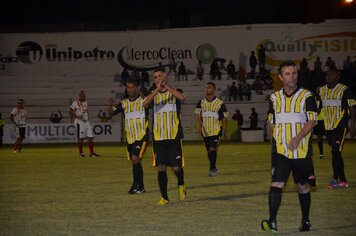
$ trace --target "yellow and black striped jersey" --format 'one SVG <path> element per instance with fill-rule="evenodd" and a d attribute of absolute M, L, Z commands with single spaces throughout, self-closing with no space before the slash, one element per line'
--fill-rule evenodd
<path fill-rule="evenodd" d="M 200 114 L 202 121 L 202 133 L 203 137 L 207 137 L 212 136 L 221 135 L 222 131 L 221 129 L 222 127 L 222 121 L 223 119 L 228 117 L 228 112 L 225 105 L 221 99 L 215 97 L 215 98 L 210 101 L 205 98 L 201 99 L 197 104 L 195 110 L 195 114 Z"/>
<path fill-rule="evenodd" d="M 143 139 L 148 139 L 148 109 L 142 106 L 143 100 L 140 96 L 135 99 L 131 100 L 128 98 L 121 100 L 119 104 L 114 108 L 113 115 L 120 113 L 124 114 L 126 137 L 128 144 L 132 144 L 136 141 L 139 141 Z"/>
<path fill-rule="evenodd" d="M 349 117 L 350 117 L 349 110 L 350 107 L 356 105 L 356 101 L 348 87 L 342 84 L 338 83 L 337 85 L 332 88 L 328 88 L 327 85 L 320 88 L 319 93 L 322 101 L 322 105 L 324 109 L 324 122 L 325 130 L 331 130 L 335 129 L 339 125 L 347 128 Z"/>
<path fill-rule="evenodd" d="M 180 117 L 181 104 L 179 100 L 171 93 L 168 90 L 163 92 L 162 91 L 158 92 L 154 98 L 153 105 L 153 137 L 155 141 L 169 140 L 173 140 L 177 138 L 182 140 L 183 135 Z"/>
<path fill-rule="evenodd" d="M 317 109 L 315 99 L 311 92 L 302 88 L 298 88 L 291 96 L 287 96 L 282 89 L 273 93 L 270 97 L 270 106 L 268 114 L 268 121 L 274 125 L 273 136 L 275 143 L 274 151 L 291 159 L 306 158 L 312 147 L 312 141 L 311 132 L 306 135 L 301 141 L 296 149 L 292 150 L 288 150 L 288 145 L 293 137 L 295 137 L 303 128 L 308 121 L 317 119 Z"/>

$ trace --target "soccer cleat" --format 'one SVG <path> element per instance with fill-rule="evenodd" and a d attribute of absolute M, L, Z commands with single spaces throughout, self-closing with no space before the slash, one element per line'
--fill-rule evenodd
<path fill-rule="evenodd" d="M 215 169 L 210 170 L 208 174 L 208 177 L 213 177 L 217 175 L 218 169 L 215 168 Z"/>
<path fill-rule="evenodd" d="M 139 189 L 139 185 L 137 183 L 133 183 L 129 191 L 127 192 L 130 194 L 136 194 Z"/>
<path fill-rule="evenodd" d="M 301 227 L 299 228 L 300 232 L 306 232 L 310 231 L 311 226 L 312 226 L 309 220 L 305 220 L 305 221 L 303 220 L 301 224 Z"/>
<path fill-rule="evenodd" d="M 320 159 L 324 159 L 324 155 L 320 155 Z"/>
<path fill-rule="evenodd" d="M 178 198 L 181 202 L 182 201 L 185 199 L 186 195 L 186 189 L 185 185 L 181 185 L 179 186 L 178 187 Z"/>
<path fill-rule="evenodd" d="M 350 185 L 346 182 L 339 182 L 338 185 L 338 187 L 343 188 L 348 188 L 349 186 Z"/>
<path fill-rule="evenodd" d="M 80 153 L 79 157 L 80 156 L 81 157 L 85 157 L 84 153 Z"/>
<path fill-rule="evenodd" d="M 144 188 L 140 187 L 139 187 L 136 192 L 136 194 L 146 193 L 144 192 L 146 192 Z"/>
<path fill-rule="evenodd" d="M 158 205 L 165 205 L 169 203 L 169 200 L 162 198 L 161 198 L 157 204 Z"/>
<path fill-rule="evenodd" d="M 100 157 L 100 155 L 95 153 L 96 152 L 92 153 L 91 152 L 90 157 Z"/>
<path fill-rule="evenodd" d="M 337 189 L 335 188 L 339 187 L 338 182 L 334 179 L 332 179 L 328 185 L 328 188 L 331 189 Z"/>
<path fill-rule="evenodd" d="M 276 221 L 266 220 L 264 220 L 261 222 L 261 226 L 262 230 L 270 232 L 278 232 L 277 230 L 277 226 Z"/>

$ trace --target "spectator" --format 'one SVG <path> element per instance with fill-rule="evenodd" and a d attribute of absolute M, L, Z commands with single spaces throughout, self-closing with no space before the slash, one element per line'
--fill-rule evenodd
<path fill-rule="evenodd" d="M 240 111 L 241 110 L 237 109 L 236 110 L 233 116 L 232 115 L 232 119 L 237 121 L 237 141 L 241 141 L 241 128 L 243 124 L 244 120 L 243 116 Z"/>
<path fill-rule="evenodd" d="M 236 82 L 232 82 L 232 84 L 229 89 L 229 101 L 231 101 L 231 98 L 232 96 L 235 102 L 237 100 L 238 90 L 236 86 Z"/>
<path fill-rule="evenodd" d="M 127 86 L 126 85 L 127 80 L 130 78 L 130 75 L 127 69 L 125 68 L 124 68 L 121 74 L 121 85 Z"/>
<path fill-rule="evenodd" d="M 214 59 L 210 66 L 210 70 L 211 80 L 215 80 L 216 77 L 218 77 L 218 80 L 221 80 L 221 73 L 220 68 L 218 64 L 217 59 Z"/>
<path fill-rule="evenodd" d="M 17 103 L 17 107 L 13 108 L 13 109 L 10 114 L 10 119 L 14 126 L 14 128 L 16 135 L 16 139 L 14 147 L 14 153 L 20 153 L 22 150 L 22 144 L 26 134 L 26 124 L 27 110 L 25 107 L 25 103 L 24 99 L 20 98 Z"/>
<path fill-rule="evenodd" d="M 245 78 L 241 83 L 239 87 L 239 91 L 238 93 L 240 97 L 240 100 L 243 101 L 243 96 L 247 96 L 247 101 L 249 101 L 251 97 L 251 90 L 250 86 L 247 82 Z"/>
<path fill-rule="evenodd" d="M 262 95 L 263 95 L 263 83 L 260 78 L 261 77 L 257 76 L 252 85 L 253 89 L 255 90 L 257 94 Z"/>
<path fill-rule="evenodd" d="M 320 61 L 320 57 L 317 57 L 315 62 L 314 63 L 314 71 L 317 72 L 318 71 L 319 72 L 320 71 L 321 73 L 322 69 L 322 62 Z"/>
<path fill-rule="evenodd" d="M 51 113 L 51 115 L 49 119 L 52 123 L 60 123 L 63 118 L 63 116 L 61 112 L 62 111 L 58 111 L 58 115 L 57 113 Z"/>
<path fill-rule="evenodd" d="M 241 66 L 239 66 L 239 68 L 237 72 L 239 80 L 241 81 L 246 79 L 246 70 Z"/>
<path fill-rule="evenodd" d="M 251 114 L 249 118 L 250 120 L 250 129 L 257 129 L 258 120 L 258 116 L 257 112 L 256 112 L 254 107 L 252 107 L 251 110 Z"/>
<path fill-rule="evenodd" d="M 149 93 L 148 89 L 146 88 L 144 84 L 142 84 L 139 90 L 140 96 L 142 97 L 146 97 Z"/>
<path fill-rule="evenodd" d="M 99 118 L 101 122 L 107 122 L 112 119 L 112 117 L 107 115 L 107 114 L 106 112 L 102 112 L 102 110 L 100 110 L 98 114 L 98 118 Z"/>
<path fill-rule="evenodd" d="M 258 52 L 259 67 L 260 71 L 261 69 L 265 69 L 265 52 L 266 50 L 262 44 L 261 44 L 259 49 Z"/>
<path fill-rule="evenodd" d="M 333 70 L 337 70 L 337 68 L 335 62 L 330 58 L 332 57 L 328 57 L 326 62 L 325 65 L 327 71 Z"/>
<path fill-rule="evenodd" d="M 201 61 L 199 61 L 197 66 L 196 69 L 196 73 L 197 77 L 195 77 L 201 81 L 202 79 L 203 81 L 204 70 L 204 66 L 203 66 Z"/>
<path fill-rule="evenodd" d="M 170 59 L 168 65 L 169 69 L 169 73 L 172 73 L 172 71 L 175 75 L 177 71 L 176 72 L 177 63 L 173 57 L 171 60 Z"/>
<path fill-rule="evenodd" d="M 148 87 L 150 83 L 149 73 L 146 71 L 142 71 L 141 74 L 142 84 L 144 85 L 146 83 Z"/>
<path fill-rule="evenodd" d="M 187 76 L 186 67 L 183 62 L 181 62 L 179 67 L 178 68 L 178 81 L 180 80 L 181 76 L 183 77 L 182 80 L 183 81 L 185 77 L 185 81 L 189 80 L 188 79 Z"/>
<path fill-rule="evenodd" d="M 251 70 L 251 75 L 254 76 L 256 72 L 256 68 L 257 64 L 258 64 L 257 59 L 255 55 L 255 52 L 253 51 L 251 51 L 251 54 L 249 59 L 249 63 Z"/>
<path fill-rule="evenodd" d="M 150 93 L 157 88 L 156 83 L 154 82 L 149 89 L 149 93 Z"/>
<path fill-rule="evenodd" d="M 235 66 L 232 62 L 232 60 L 230 60 L 228 65 L 227 66 L 227 79 L 236 79 L 236 75 Z"/>

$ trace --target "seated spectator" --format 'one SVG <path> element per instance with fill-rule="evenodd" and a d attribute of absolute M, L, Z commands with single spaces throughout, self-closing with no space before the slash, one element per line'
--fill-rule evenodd
<path fill-rule="evenodd" d="M 241 82 L 242 81 L 246 79 L 246 73 L 245 69 L 241 66 L 239 66 L 239 68 L 237 72 L 238 78 Z"/>
<path fill-rule="evenodd" d="M 229 101 L 231 101 L 231 98 L 232 96 L 235 102 L 237 99 L 238 92 L 238 88 L 236 86 L 236 82 L 232 82 L 232 84 L 229 89 Z"/>
<path fill-rule="evenodd" d="M 230 78 L 234 80 L 236 79 L 236 75 L 235 66 L 232 61 L 233 60 L 230 60 L 228 65 L 227 66 L 227 79 L 229 80 Z"/>
<path fill-rule="evenodd" d="M 113 118 L 111 116 L 107 116 L 106 112 L 102 112 L 102 110 L 100 110 L 98 114 L 98 118 L 99 118 L 101 122 L 107 122 Z"/>
<path fill-rule="evenodd" d="M 181 62 L 178 68 L 178 82 L 182 76 L 183 77 L 182 80 L 183 81 L 185 77 L 186 82 L 188 80 L 187 75 L 186 67 L 183 62 Z"/>
<path fill-rule="evenodd" d="M 237 109 L 236 110 L 233 116 L 232 115 L 232 119 L 237 121 L 238 124 L 237 129 L 237 141 L 241 141 L 241 128 L 243 124 L 244 120 L 243 116 L 240 111 L 241 110 Z"/>
<path fill-rule="evenodd" d="M 257 94 L 262 95 L 263 95 L 263 91 L 262 91 L 264 86 L 262 81 L 261 80 L 259 76 L 257 76 L 252 85 L 252 87 L 256 92 Z"/>
<path fill-rule="evenodd" d="M 197 66 L 196 69 L 196 79 L 199 79 L 200 81 L 203 80 L 204 70 L 204 66 L 203 66 L 201 61 L 199 61 Z"/>
<path fill-rule="evenodd" d="M 238 93 L 240 97 L 240 100 L 243 101 L 244 101 L 243 97 L 246 96 L 247 96 L 247 101 L 250 101 L 251 95 L 251 90 L 250 86 L 247 82 L 245 78 L 241 83 L 238 90 L 239 91 Z"/>
<path fill-rule="evenodd" d="M 150 82 L 149 73 L 146 71 L 142 71 L 141 74 L 141 78 L 143 86 L 146 82 L 147 86 L 149 86 Z"/>
<path fill-rule="evenodd" d="M 61 112 L 62 111 L 58 111 L 58 115 L 57 113 L 51 113 L 51 115 L 49 119 L 52 123 L 60 123 L 63 118 L 63 116 Z"/>

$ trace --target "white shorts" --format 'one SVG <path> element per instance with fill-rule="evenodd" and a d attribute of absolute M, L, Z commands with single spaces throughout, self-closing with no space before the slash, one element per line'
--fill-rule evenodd
<path fill-rule="evenodd" d="M 80 138 L 92 138 L 94 137 L 92 128 L 89 122 L 87 121 L 85 122 L 81 120 L 76 119 L 74 123 L 74 124 L 76 128 L 77 137 Z"/>

